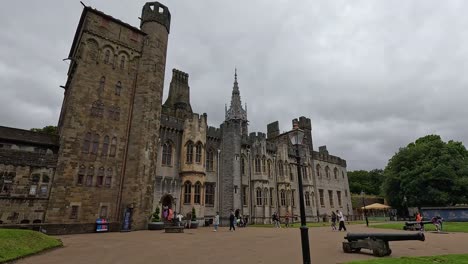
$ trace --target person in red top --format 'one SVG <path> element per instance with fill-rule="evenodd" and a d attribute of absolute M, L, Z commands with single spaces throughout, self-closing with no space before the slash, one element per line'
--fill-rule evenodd
<path fill-rule="evenodd" d="M 422 222 L 423 218 L 419 212 L 418 212 L 416 216 L 416 222 L 419 222 L 420 227 L 420 231 L 424 231 L 424 224 Z"/>

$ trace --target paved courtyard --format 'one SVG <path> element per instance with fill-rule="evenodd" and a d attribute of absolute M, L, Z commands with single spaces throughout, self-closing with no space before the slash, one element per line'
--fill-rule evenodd
<path fill-rule="evenodd" d="M 163 264 L 178 263 L 266 263 L 270 264 L 279 263 L 301 263 L 302 259 L 299 228 L 289 229 L 258 228 L 250 227 L 238 229 L 234 232 L 229 232 L 228 228 L 222 228 L 217 232 L 212 232 L 211 228 L 202 227 L 198 229 L 188 230 L 182 234 L 167 234 L 160 231 L 139 231 L 127 233 L 111 233 L 68 235 L 59 237 L 64 243 L 64 247 L 18 261 L 17 264 L 76 264 L 80 263 L 87 264 L 93 263 L 108 264 L 130 263 L 135 264 L 159 263 Z M 468 253 L 468 248 L 465 243 L 468 239 L 468 234 L 461 233 L 439 234 L 427 232 L 425 242 L 417 241 L 390 242 L 393 253 L 390 257 L 437 255 L 459 253 Z M 311 249 L 312 263 L 325 264 L 343 263 L 349 261 L 375 258 L 369 253 L 351 254 L 343 253 L 341 245 L 346 232 L 333 232 L 328 228 L 310 228 L 309 233 Z M 353 232 L 404 232 L 403 231 L 368 228 L 361 225 L 348 226 L 348 231 Z"/>

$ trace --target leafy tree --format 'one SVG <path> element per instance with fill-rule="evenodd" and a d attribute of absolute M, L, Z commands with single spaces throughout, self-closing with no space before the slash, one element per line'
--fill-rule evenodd
<path fill-rule="evenodd" d="M 152 215 L 152 219 L 151 222 L 160 222 L 160 208 L 158 207 L 156 207 L 155 211 Z"/>
<path fill-rule="evenodd" d="M 353 171 L 348 172 L 349 183 L 350 187 L 350 193 L 360 194 L 363 190 L 366 194 L 377 195 L 381 195 L 381 188 L 383 181 L 384 176 L 383 175 L 383 170 L 379 169 L 373 169 L 375 170 L 367 171 L 363 170 Z"/>
<path fill-rule="evenodd" d="M 31 128 L 30 131 L 37 132 L 39 132 L 48 134 L 53 135 L 58 135 L 58 130 L 57 126 L 46 126 L 42 128 Z"/>
<path fill-rule="evenodd" d="M 429 135 L 418 139 L 405 147 L 400 149 L 389 161 L 384 171 L 385 180 L 383 186 L 383 191 L 389 203 L 396 208 L 402 208 L 406 206 L 414 206 L 418 207 L 429 206 L 444 206 L 467 202 L 468 182 L 468 152 L 462 143 L 453 141 L 443 142 L 439 135 Z"/>

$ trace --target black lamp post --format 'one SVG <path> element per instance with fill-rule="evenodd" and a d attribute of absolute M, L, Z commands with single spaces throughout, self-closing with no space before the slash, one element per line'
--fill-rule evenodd
<path fill-rule="evenodd" d="M 294 130 L 289 133 L 289 137 L 292 144 L 295 148 L 295 155 L 297 168 L 298 180 L 300 209 L 301 227 L 300 226 L 302 248 L 303 262 L 305 264 L 311 264 L 309 241 L 308 232 L 308 228 L 306 225 L 305 207 L 303 187 L 301 172 L 301 158 L 299 154 L 299 148 L 302 143 L 304 136 L 304 132 L 297 128 L 297 122 L 294 126 Z"/>
<path fill-rule="evenodd" d="M 365 216 L 366 225 L 368 228 L 369 224 L 366 210 L 365 198 L 364 195 L 365 197 L 365 192 L 363 191 L 361 191 L 362 200 L 363 204 L 364 218 Z"/>

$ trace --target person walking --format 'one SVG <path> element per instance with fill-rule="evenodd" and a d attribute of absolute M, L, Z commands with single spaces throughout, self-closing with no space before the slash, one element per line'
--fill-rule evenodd
<path fill-rule="evenodd" d="M 232 231 L 235 231 L 235 216 L 233 211 L 231 209 L 230 218 L 229 216 L 230 229 L 228 230 Z"/>
<path fill-rule="evenodd" d="M 347 232 L 347 230 L 345 226 L 345 218 L 342 212 L 338 210 L 336 210 L 336 212 L 339 222 L 339 230 L 340 232 L 343 228 L 345 232 L 346 230 Z"/>
<path fill-rule="evenodd" d="M 336 216 L 335 212 L 332 211 L 331 218 L 331 223 L 332 231 L 336 231 L 337 229 L 336 225 L 337 215 Z"/>
<path fill-rule="evenodd" d="M 178 226 L 180 227 L 182 223 L 183 215 L 179 212 L 176 217 Z"/>
<path fill-rule="evenodd" d="M 289 212 L 286 212 L 285 219 L 285 226 L 286 228 L 289 227 Z"/>
<path fill-rule="evenodd" d="M 212 231 L 217 232 L 219 224 L 219 212 L 216 212 L 216 215 L 213 222 L 214 228 L 214 230 Z"/>
<path fill-rule="evenodd" d="M 273 216 L 272 216 L 274 224 L 274 227 L 277 228 L 281 228 L 279 216 L 277 212 L 274 212 Z"/>
<path fill-rule="evenodd" d="M 192 216 L 191 212 L 188 212 L 186 216 L 186 224 L 188 229 L 192 228 L 191 227 L 191 222 Z"/>

